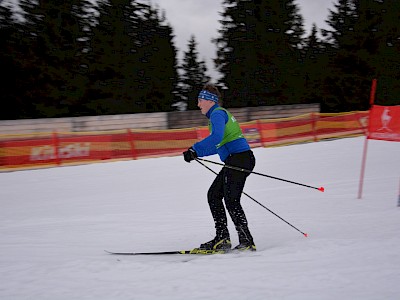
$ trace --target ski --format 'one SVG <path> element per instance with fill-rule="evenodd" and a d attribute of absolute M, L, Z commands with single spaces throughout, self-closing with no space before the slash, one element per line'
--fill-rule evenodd
<path fill-rule="evenodd" d="M 221 254 L 225 254 L 235 252 L 232 250 L 203 250 L 195 248 L 196 249 L 189 250 L 171 251 L 149 252 L 114 252 L 105 250 L 105 252 L 111 255 L 180 255 L 206 255 Z"/>

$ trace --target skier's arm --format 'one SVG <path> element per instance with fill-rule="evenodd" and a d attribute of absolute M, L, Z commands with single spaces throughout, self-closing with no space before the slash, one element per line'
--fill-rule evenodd
<path fill-rule="evenodd" d="M 217 154 L 217 145 L 222 141 L 224 134 L 225 126 L 228 117 L 225 111 L 219 111 L 213 112 L 210 118 L 210 122 L 212 123 L 212 131 L 210 135 L 206 138 L 199 142 L 194 144 L 193 147 L 199 157 L 207 156 Z"/>

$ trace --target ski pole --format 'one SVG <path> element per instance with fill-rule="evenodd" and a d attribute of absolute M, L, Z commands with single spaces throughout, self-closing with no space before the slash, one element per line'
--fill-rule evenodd
<path fill-rule="evenodd" d="M 276 177 L 264 174 L 241 168 L 229 165 L 223 164 L 216 162 L 204 159 L 198 158 L 195 159 L 198 161 L 202 161 L 215 164 L 218 165 L 231 169 L 242 172 L 249 173 L 265 177 L 290 183 L 298 185 L 309 188 L 318 190 L 319 191 L 324 192 L 324 187 L 315 187 L 308 185 L 292 181 Z"/>
<path fill-rule="evenodd" d="M 271 210 L 255 199 L 246 193 L 244 192 L 242 192 L 243 194 L 268 211 L 283 221 L 302 234 L 306 237 L 308 237 L 308 234 L 303 232 L 293 225 L 281 217 Z M 196 161 L 206 168 L 212 172 L 216 175 L 218 175 L 218 173 L 213 170 L 200 161 L 200 159 L 196 159 Z"/>

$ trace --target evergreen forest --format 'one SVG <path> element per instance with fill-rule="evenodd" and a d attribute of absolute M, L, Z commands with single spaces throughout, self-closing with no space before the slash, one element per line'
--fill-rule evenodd
<path fill-rule="evenodd" d="M 17 10 L 4 0 L 0 0 L 0 54 L 1 78 L 0 93 L 3 107 L 0 111 L 0 120 L 154 112 L 166 112 L 176 109 L 176 103 L 185 103 L 188 109 L 196 109 L 196 96 L 204 83 L 211 81 L 221 88 L 223 106 L 228 108 L 273 105 L 320 103 L 321 112 L 337 112 L 368 110 L 371 84 L 375 77 L 378 82 L 376 105 L 400 105 L 400 2 L 396 0 L 334 0 L 334 8 L 328 12 L 327 29 L 320 29 L 314 24 L 310 32 L 306 34 L 303 17 L 295 0 L 223 0 L 221 9 L 220 27 L 212 41 L 217 54 L 214 64 L 221 77 L 217 79 L 210 78 L 205 62 L 201 59 L 195 34 L 188 40 L 181 64 L 178 60 L 178 50 L 174 44 L 174 31 L 163 11 L 147 2 L 135 0 L 99 0 L 95 2 L 87 0 L 54 0 L 50 1 L 32 0 L 20 0 Z"/>

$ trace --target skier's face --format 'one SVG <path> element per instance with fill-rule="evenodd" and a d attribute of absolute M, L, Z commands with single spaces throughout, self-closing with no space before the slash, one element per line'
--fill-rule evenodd
<path fill-rule="evenodd" d="M 200 109 L 202 114 L 205 115 L 206 115 L 209 110 L 215 103 L 215 102 L 208 100 L 206 100 L 198 98 L 198 106 Z"/>

